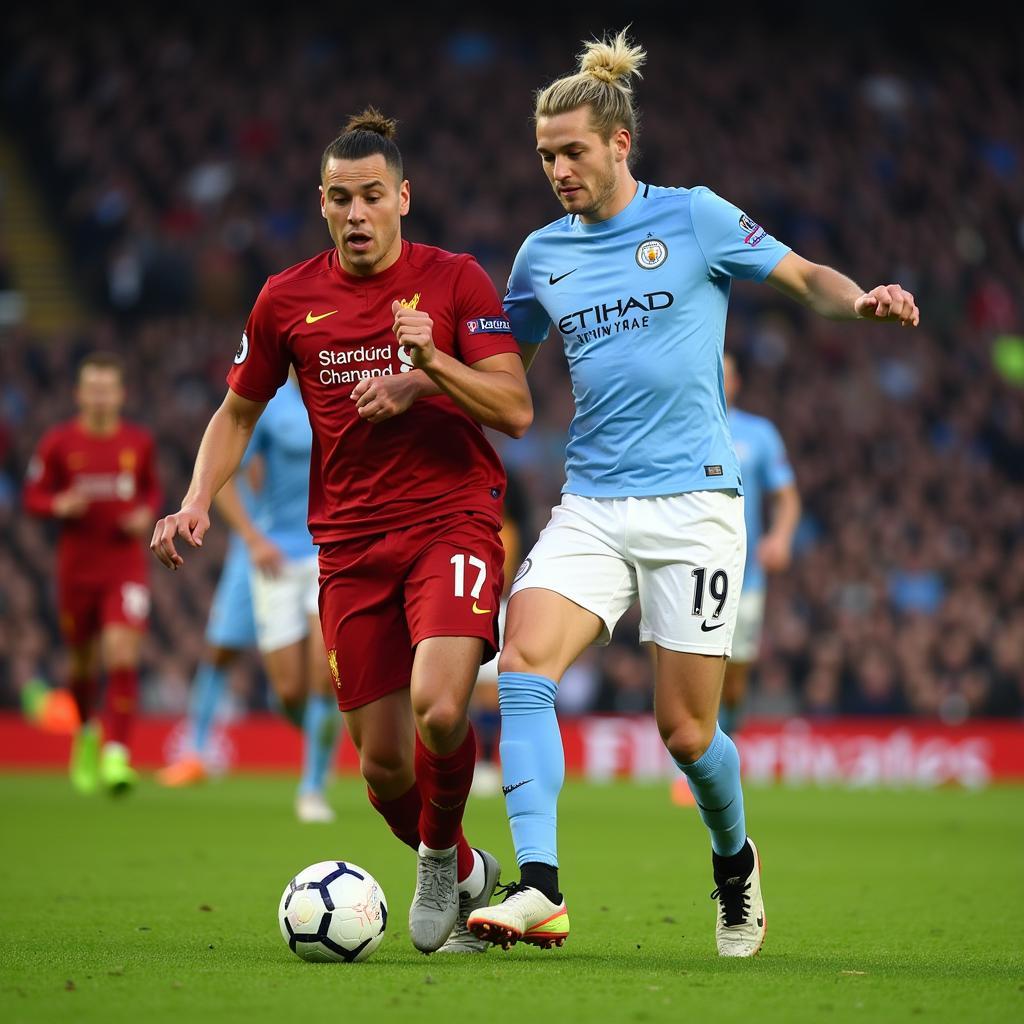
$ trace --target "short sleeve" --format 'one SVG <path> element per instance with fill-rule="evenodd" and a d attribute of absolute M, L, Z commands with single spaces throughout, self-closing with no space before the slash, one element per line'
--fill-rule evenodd
<path fill-rule="evenodd" d="M 529 237 L 519 249 L 512 268 L 504 301 L 504 309 L 510 323 L 512 334 L 518 342 L 537 344 L 546 340 L 550 327 L 550 317 L 535 295 L 529 264 L 528 249 Z"/>
<path fill-rule="evenodd" d="M 272 298 L 268 282 L 262 289 L 251 312 L 227 378 L 228 387 L 244 398 L 261 403 L 268 402 L 286 381 L 291 359 L 274 316 Z"/>
<path fill-rule="evenodd" d="M 693 230 L 711 273 L 717 276 L 763 281 L 791 249 L 771 236 L 757 223 L 736 207 L 705 187 L 691 189 L 690 213 Z"/>
<path fill-rule="evenodd" d="M 463 362 L 469 365 L 491 356 L 503 353 L 520 353 L 511 332 L 509 322 L 505 315 L 493 283 L 481 266 L 471 257 L 465 260 L 454 282 L 455 331 L 458 351 Z"/>
<path fill-rule="evenodd" d="M 763 446 L 764 486 L 768 492 L 775 492 L 792 484 L 795 478 L 793 470 L 788 460 L 783 440 L 775 427 L 770 423 L 764 423 Z"/>

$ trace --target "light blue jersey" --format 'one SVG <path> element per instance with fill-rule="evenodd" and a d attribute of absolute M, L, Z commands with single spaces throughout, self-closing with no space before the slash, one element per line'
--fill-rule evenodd
<path fill-rule="evenodd" d="M 609 220 L 589 225 L 569 215 L 529 235 L 516 256 L 504 304 L 515 338 L 524 343 L 540 343 L 554 322 L 563 340 L 571 375 L 576 408 L 566 455 L 566 492 L 587 497 L 638 497 L 714 489 L 742 489 L 739 467 L 730 438 L 724 394 L 722 356 L 731 278 L 765 279 L 789 250 L 733 206 L 706 188 L 664 188 L 639 183 L 636 195 L 624 210 Z"/>
<path fill-rule="evenodd" d="M 206 639 L 211 646 L 234 650 L 241 650 L 256 645 L 256 631 L 250 584 L 251 565 L 247 547 L 239 535 L 231 532 L 226 554 L 209 612 Z M 236 479 L 239 498 L 251 516 L 253 508 L 253 495 L 247 481 L 241 476 Z"/>
<path fill-rule="evenodd" d="M 728 419 L 745 489 L 745 503 L 744 507 L 747 541 L 747 550 L 742 591 L 759 591 L 765 589 L 765 573 L 756 556 L 756 551 L 764 526 L 764 497 L 793 483 L 794 475 L 781 437 L 770 420 L 730 407 Z"/>
<path fill-rule="evenodd" d="M 309 481 L 312 434 L 306 410 L 296 384 L 290 379 L 268 404 L 256 425 L 246 453 L 247 459 L 259 454 L 264 461 L 263 485 L 253 499 L 252 518 L 259 530 L 281 549 L 287 559 L 296 560 L 312 557 L 317 553 L 307 526 Z"/>

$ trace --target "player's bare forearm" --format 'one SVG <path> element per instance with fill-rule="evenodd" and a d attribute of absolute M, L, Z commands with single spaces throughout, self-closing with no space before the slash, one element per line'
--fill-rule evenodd
<path fill-rule="evenodd" d="M 252 402 L 230 391 L 222 404 L 214 414 L 204 433 L 196 459 L 191 484 L 182 503 L 182 509 L 197 504 L 208 510 L 215 496 L 238 468 L 265 403 Z"/>
<path fill-rule="evenodd" d="M 791 252 L 784 257 L 768 277 L 767 281 L 780 291 L 824 317 L 836 320 L 854 320 L 860 318 L 855 309 L 855 302 L 864 293 L 857 283 L 830 267 L 810 262 Z"/>
<path fill-rule="evenodd" d="M 209 509 L 213 498 L 238 468 L 257 421 L 266 404 L 245 399 L 229 390 L 225 400 L 215 413 L 205 431 L 196 460 L 192 482 L 179 511 L 156 522 L 150 547 L 155 556 L 167 569 L 176 570 L 184 563 L 175 546 L 175 539 L 180 538 L 192 547 L 200 547 L 209 525 Z"/>
<path fill-rule="evenodd" d="M 790 484 L 773 492 L 771 523 L 771 531 L 786 539 L 787 543 L 791 542 L 798 526 L 801 513 L 801 503 L 799 492 L 794 484 Z"/>
<path fill-rule="evenodd" d="M 423 367 L 427 375 L 464 410 L 478 422 L 515 438 L 523 437 L 533 420 L 533 405 L 521 359 L 517 354 L 502 354 L 485 358 L 470 366 L 436 349 L 429 363 Z"/>
<path fill-rule="evenodd" d="M 437 386 L 478 422 L 514 437 L 522 437 L 532 422 L 533 414 L 532 401 L 526 381 L 522 358 L 518 354 L 503 353 L 481 359 L 469 366 L 436 348 L 432 334 L 433 321 L 426 311 L 407 308 L 396 301 L 391 304 L 395 320 L 393 328 L 398 344 L 402 345 L 415 367 L 424 371 Z"/>
<path fill-rule="evenodd" d="M 349 397 L 355 402 L 358 415 L 363 419 L 373 423 L 378 423 L 405 413 L 415 401 L 421 398 L 436 396 L 443 393 L 436 383 L 421 369 L 412 369 L 392 376 L 365 378 L 357 382 Z"/>
<path fill-rule="evenodd" d="M 784 294 L 800 302 L 821 316 L 834 320 L 848 320 L 869 319 L 878 322 L 897 322 L 902 326 L 917 326 L 920 320 L 920 313 L 913 295 L 898 284 L 880 285 L 866 291 L 850 278 L 827 266 L 813 263 L 790 251 L 768 276 L 767 281 Z"/>
<path fill-rule="evenodd" d="M 770 527 L 762 539 L 758 547 L 758 557 L 763 567 L 770 572 L 778 572 L 788 568 L 791 560 L 793 540 L 799 521 L 801 510 L 801 504 L 799 494 L 794 484 L 789 484 L 773 492 L 772 497 L 770 519 Z"/>

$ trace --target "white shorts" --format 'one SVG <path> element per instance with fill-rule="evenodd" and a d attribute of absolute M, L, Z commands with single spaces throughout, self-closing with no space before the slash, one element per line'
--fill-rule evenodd
<path fill-rule="evenodd" d="M 607 644 L 618 619 L 638 597 L 641 605 L 640 639 L 671 650 L 709 655 L 730 655 L 746 554 L 743 500 L 733 489 L 636 498 L 589 498 L 567 493 L 516 575 L 511 594 L 530 588 L 551 589 L 598 616 L 605 624 L 597 643 Z"/>
<path fill-rule="evenodd" d="M 744 663 L 754 662 L 758 657 L 762 632 L 765 604 L 765 590 L 755 590 L 741 592 L 732 647 L 731 659 L 735 662 Z"/>
<path fill-rule="evenodd" d="M 309 558 L 285 562 L 279 575 L 272 577 L 255 569 L 252 573 L 252 595 L 258 647 L 261 652 L 275 651 L 305 638 L 310 632 L 309 617 L 318 615 L 319 575 L 317 556 Z"/>

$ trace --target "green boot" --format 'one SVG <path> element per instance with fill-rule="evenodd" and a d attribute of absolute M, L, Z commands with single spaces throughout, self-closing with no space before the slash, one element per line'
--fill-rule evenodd
<path fill-rule="evenodd" d="M 131 767 L 127 748 L 119 743 L 106 743 L 103 747 L 99 765 L 99 776 L 103 784 L 112 795 L 121 795 L 132 789 L 138 780 L 138 773 Z"/>
<path fill-rule="evenodd" d="M 78 729 L 74 736 L 69 767 L 70 780 L 75 789 L 84 794 L 91 794 L 97 790 L 100 779 L 100 733 L 98 725 L 94 723 L 87 723 Z"/>

